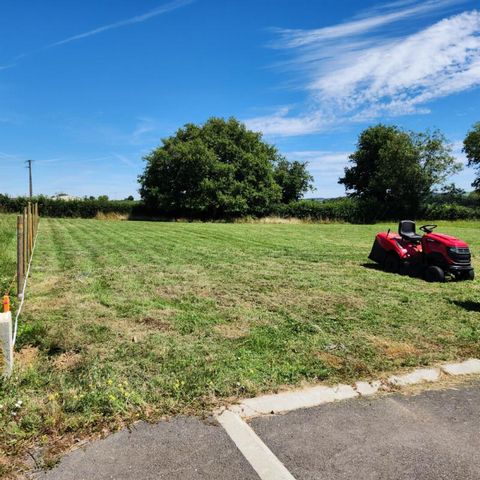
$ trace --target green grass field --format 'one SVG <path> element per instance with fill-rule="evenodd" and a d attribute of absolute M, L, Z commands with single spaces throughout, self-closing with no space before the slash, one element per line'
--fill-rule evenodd
<path fill-rule="evenodd" d="M 5 454 L 17 459 L 33 444 L 44 445 L 47 458 L 71 443 L 75 437 L 117 427 L 136 418 L 155 419 L 167 414 L 207 412 L 216 405 L 290 385 L 314 382 L 330 383 L 377 376 L 403 368 L 480 355 L 480 287 L 478 281 L 430 284 L 418 279 L 386 273 L 365 265 L 375 233 L 388 225 L 308 224 L 230 224 L 123 222 L 42 219 L 27 300 L 19 331 L 16 374 L 0 387 L 0 442 Z M 479 222 L 440 222 L 439 230 L 460 237 L 471 244 L 476 268 L 480 251 Z"/>

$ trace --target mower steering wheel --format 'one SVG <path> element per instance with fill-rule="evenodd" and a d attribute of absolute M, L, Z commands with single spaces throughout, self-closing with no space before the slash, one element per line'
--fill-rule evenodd
<path fill-rule="evenodd" d="M 421 225 L 420 230 L 421 230 L 426 233 L 430 233 L 438 226 L 434 224 L 427 224 L 422 226 Z"/>

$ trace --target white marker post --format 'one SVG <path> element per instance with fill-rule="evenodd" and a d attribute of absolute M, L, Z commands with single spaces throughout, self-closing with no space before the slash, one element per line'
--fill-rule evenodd
<path fill-rule="evenodd" d="M 11 313 L 9 310 L 8 312 L 0 313 L 0 348 L 3 355 L 3 375 L 7 377 L 11 376 L 13 369 L 13 351 L 12 328 L 12 318 Z"/>

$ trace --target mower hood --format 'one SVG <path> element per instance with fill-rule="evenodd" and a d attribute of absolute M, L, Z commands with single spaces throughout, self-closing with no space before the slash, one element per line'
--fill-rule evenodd
<path fill-rule="evenodd" d="M 439 233 L 430 233 L 424 236 L 427 238 L 436 241 L 448 247 L 459 247 L 468 248 L 468 244 L 465 242 L 455 237 Z"/>

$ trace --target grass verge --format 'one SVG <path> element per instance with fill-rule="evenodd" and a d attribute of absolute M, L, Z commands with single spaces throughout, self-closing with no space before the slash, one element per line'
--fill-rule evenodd
<path fill-rule="evenodd" d="M 26 452 L 40 452 L 36 457 L 47 463 L 77 438 L 109 431 L 137 419 L 154 419 L 178 413 L 202 413 L 222 403 L 291 385 L 320 381 L 330 383 L 375 376 L 391 370 L 480 355 L 480 307 L 478 282 L 430 284 L 418 279 L 389 274 L 369 266 L 367 259 L 375 233 L 388 225 L 308 224 L 233 224 L 126 222 L 104 222 L 96 220 L 43 219 L 34 259 L 27 303 L 20 325 L 14 377 L 0 385 L 0 441 L 4 475 L 19 469 Z M 480 246 L 478 235 L 479 222 L 441 222 L 439 230 L 462 238 L 471 244 L 476 267 Z"/>
<path fill-rule="evenodd" d="M 14 215 L 8 215 L 0 214 L 0 295 L 3 295 L 7 290 L 15 273 L 16 265 L 16 226 L 15 222 L 16 218 Z"/>

